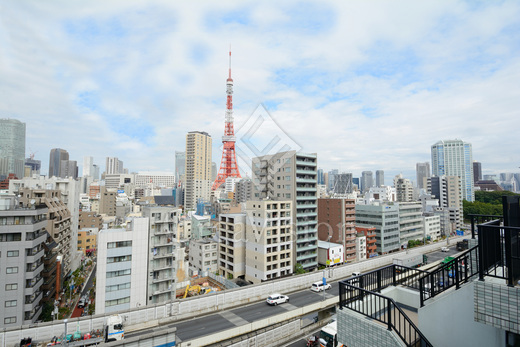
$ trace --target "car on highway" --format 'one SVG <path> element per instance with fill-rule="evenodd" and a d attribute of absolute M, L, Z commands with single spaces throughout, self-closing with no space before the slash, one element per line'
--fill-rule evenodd
<path fill-rule="evenodd" d="M 441 250 L 443 252 L 449 252 L 450 249 L 447 247 L 442 247 Z"/>
<path fill-rule="evenodd" d="M 281 304 L 287 302 L 289 302 L 289 297 L 285 295 L 279 294 L 272 294 L 270 295 L 269 295 L 266 301 L 268 305 L 276 305 Z"/>
<path fill-rule="evenodd" d="M 323 283 L 321 280 L 320 282 L 316 282 L 311 285 L 311 290 L 317 292 L 318 292 L 330 289 L 331 287 L 331 285 L 327 283 L 328 284 L 323 284 Z"/>

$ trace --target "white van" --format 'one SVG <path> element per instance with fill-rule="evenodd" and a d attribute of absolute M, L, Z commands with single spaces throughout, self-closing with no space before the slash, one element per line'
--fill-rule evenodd
<path fill-rule="evenodd" d="M 321 280 L 320 282 L 316 282 L 312 284 L 311 289 L 313 291 L 318 292 L 330 289 L 331 287 L 331 285 L 327 283 L 325 286 Z"/>

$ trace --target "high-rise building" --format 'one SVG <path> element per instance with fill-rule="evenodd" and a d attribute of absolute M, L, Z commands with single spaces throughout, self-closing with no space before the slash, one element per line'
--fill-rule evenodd
<path fill-rule="evenodd" d="M 94 170 L 93 156 L 85 156 L 83 162 L 83 170 L 82 175 L 83 177 L 88 176 L 93 176 Z"/>
<path fill-rule="evenodd" d="M 63 160 L 60 164 L 60 172 L 59 177 L 61 178 L 65 178 L 70 177 L 74 179 L 78 178 L 78 172 L 77 161 L 71 160 Z"/>
<path fill-rule="evenodd" d="M 288 151 L 254 158 L 252 159 L 253 181 L 255 188 L 255 198 L 260 199 L 268 198 L 272 200 L 292 200 L 292 214 L 296 237 L 295 241 L 294 262 L 302 265 L 304 269 L 311 270 L 317 268 L 317 155 L 292 151 Z"/>
<path fill-rule="evenodd" d="M 324 173 L 323 169 L 319 168 L 317 171 L 317 176 L 318 174 L 317 180 L 318 178 L 318 184 L 321 185 L 325 184 L 324 177 Z"/>
<path fill-rule="evenodd" d="M 99 180 L 100 178 L 100 167 L 98 165 L 94 164 L 93 167 L 93 177 L 95 180 Z"/>
<path fill-rule="evenodd" d="M 472 148 L 472 144 L 459 140 L 443 140 L 445 141 L 440 141 L 431 146 L 432 164 L 432 176 L 458 176 L 460 179 L 462 190 L 462 199 L 469 201 L 474 201 L 473 169 Z"/>
<path fill-rule="evenodd" d="M 66 150 L 58 148 L 55 148 L 50 150 L 49 168 L 48 177 L 60 177 L 61 167 L 62 163 L 69 160 L 69 154 Z"/>
<path fill-rule="evenodd" d="M 329 171 L 327 177 L 327 181 L 324 183 L 327 184 L 327 189 L 328 191 L 332 191 L 334 190 L 335 180 L 335 175 L 336 175 L 340 172 L 336 169 L 332 169 L 334 170 Z"/>
<path fill-rule="evenodd" d="M 106 175 L 115 174 L 123 174 L 124 172 L 123 161 L 120 160 L 116 157 L 106 157 L 106 168 L 105 173 Z"/>
<path fill-rule="evenodd" d="M 477 182 L 482 180 L 482 174 L 481 163 L 476 161 L 474 161 L 473 164 L 473 180 L 475 185 Z"/>
<path fill-rule="evenodd" d="M 175 172 L 176 182 L 180 182 L 182 177 L 185 175 L 185 170 L 186 152 L 176 151 L 175 152 Z"/>
<path fill-rule="evenodd" d="M 362 172 L 361 183 L 361 191 L 364 193 L 368 192 L 371 187 L 373 187 L 373 172 L 371 171 L 364 171 Z"/>
<path fill-rule="evenodd" d="M 185 174 L 186 182 L 184 203 L 185 201 L 185 211 L 192 211 L 196 210 L 197 199 L 209 200 L 211 192 L 211 168 L 212 146 L 212 138 L 208 133 L 199 131 L 192 131 L 187 134 L 186 139 L 186 147 Z"/>
<path fill-rule="evenodd" d="M 6 178 L 11 173 L 15 174 L 18 179 L 24 177 L 25 151 L 25 146 L 26 124 L 14 119 L 0 119 L 0 178 Z"/>
<path fill-rule="evenodd" d="M 251 179 L 249 178 L 242 178 L 241 180 L 236 183 L 235 188 L 236 193 L 235 194 L 235 199 L 237 203 L 241 203 L 246 202 L 252 199 L 253 195 L 253 183 Z"/>
<path fill-rule="evenodd" d="M 426 189 L 426 184 L 425 179 L 431 176 L 430 173 L 430 166 L 429 162 L 425 162 L 423 163 L 416 163 L 416 171 L 417 183 L 417 187 L 421 189 Z"/>
<path fill-rule="evenodd" d="M 39 160 L 34 159 L 34 155 L 32 154 L 31 153 L 30 157 L 25 159 L 25 164 L 26 170 L 24 177 L 29 177 L 35 174 L 39 175 L 40 173 L 41 165 L 41 161 Z"/>
<path fill-rule="evenodd" d="M 384 185 L 384 170 L 376 170 L 376 187 L 380 187 Z"/>

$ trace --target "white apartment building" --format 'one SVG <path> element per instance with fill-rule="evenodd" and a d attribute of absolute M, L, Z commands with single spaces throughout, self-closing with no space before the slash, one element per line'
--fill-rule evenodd
<path fill-rule="evenodd" d="M 250 201 L 246 203 L 247 218 L 246 221 L 246 256 L 245 279 L 255 284 L 264 281 L 292 274 L 294 265 L 293 260 L 292 220 L 293 202 L 289 200 L 274 201 L 269 199 L 265 199 L 260 201 Z M 317 247 L 308 241 L 306 248 L 316 250 Z"/>
<path fill-rule="evenodd" d="M 367 259 L 367 251 L 366 236 L 359 236 L 359 234 L 356 238 L 356 260 L 359 261 Z"/>
<path fill-rule="evenodd" d="M 318 264 L 327 266 L 342 265 L 345 261 L 344 254 L 345 254 L 343 245 L 341 244 L 324 241 L 318 240 Z"/>
<path fill-rule="evenodd" d="M 441 237 L 441 233 L 440 216 L 438 215 L 433 215 L 431 216 L 423 216 L 423 218 L 424 236 L 426 240 L 430 240 L 432 241 L 437 240 Z"/>
<path fill-rule="evenodd" d="M 133 218 L 127 221 L 126 229 L 111 229 L 101 230 L 98 235 L 96 286 L 96 314 L 110 313 L 147 305 L 148 266 L 147 268 L 149 247 L 149 218 Z"/>
<path fill-rule="evenodd" d="M 246 242 L 246 229 L 245 231 L 246 215 L 244 212 L 239 214 L 223 214 L 219 215 L 219 229 L 218 233 L 219 237 L 219 273 L 226 278 L 245 278 L 246 252 L 245 246 Z"/>
<path fill-rule="evenodd" d="M 396 201 L 401 202 L 410 202 L 414 201 L 414 188 L 412 182 L 408 179 L 404 178 L 402 174 L 400 174 L 395 176 L 394 181 L 394 185 L 396 193 Z"/>
<path fill-rule="evenodd" d="M 172 172 L 139 172 L 135 177 L 135 185 L 138 187 L 144 188 L 151 185 L 154 187 L 170 188 L 175 187 L 175 174 Z"/>

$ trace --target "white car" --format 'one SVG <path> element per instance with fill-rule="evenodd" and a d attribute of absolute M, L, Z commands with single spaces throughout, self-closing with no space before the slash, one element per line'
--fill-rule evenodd
<path fill-rule="evenodd" d="M 450 249 L 447 247 L 442 247 L 441 250 L 443 252 L 448 252 Z"/>
<path fill-rule="evenodd" d="M 279 294 L 271 294 L 273 295 L 269 295 L 266 301 L 268 305 L 276 305 L 281 304 L 287 302 L 289 302 L 289 297 L 285 295 Z"/>
<path fill-rule="evenodd" d="M 312 284 L 311 289 L 313 291 L 318 292 L 330 289 L 331 287 L 331 285 L 329 284 L 325 284 L 324 286 L 323 282 L 319 281 L 321 282 L 316 282 Z"/>

